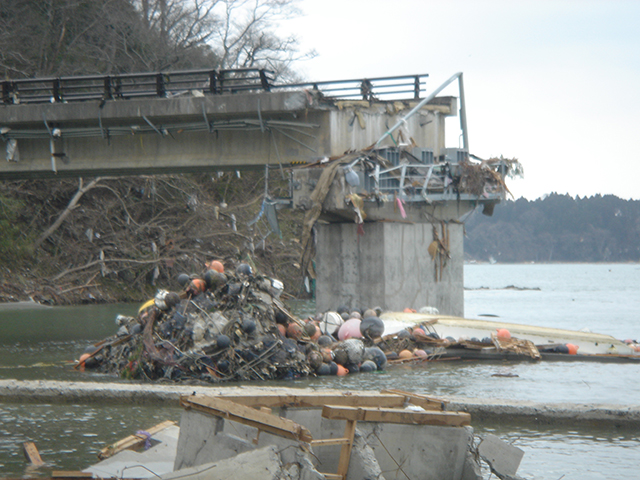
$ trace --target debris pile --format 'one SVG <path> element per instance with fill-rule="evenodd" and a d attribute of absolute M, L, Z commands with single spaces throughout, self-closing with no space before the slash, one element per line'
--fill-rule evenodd
<path fill-rule="evenodd" d="M 367 311 L 364 320 L 351 321 L 350 317 L 331 312 L 303 321 L 292 315 L 279 298 L 283 290 L 282 282 L 257 274 L 248 263 L 241 263 L 231 272 L 225 270 L 221 262 L 215 261 L 207 264 L 208 270 L 200 276 L 182 274 L 177 278 L 184 290 L 180 292 L 158 291 L 156 297 L 142 305 L 136 317 L 117 316 L 118 333 L 88 347 L 78 361 L 75 368 L 90 369 L 131 379 L 185 382 L 201 381 L 206 383 L 234 380 L 292 379 L 312 375 L 344 375 L 351 373 L 384 369 L 387 357 L 373 342 L 383 334 L 384 325 L 373 310 Z"/>

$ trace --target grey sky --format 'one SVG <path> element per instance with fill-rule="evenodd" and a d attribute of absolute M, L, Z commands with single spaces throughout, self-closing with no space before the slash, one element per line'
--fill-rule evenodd
<path fill-rule="evenodd" d="M 620 0 L 508 0 L 302 0 L 298 3 L 306 16 L 281 26 L 299 35 L 304 47 L 316 49 L 318 57 L 301 65 L 309 79 L 321 80 L 429 73 L 428 91 L 433 90 L 458 70 L 464 72 L 471 152 L 483 158 L 500 155 L 517 158 L 524 164 L 525 180 L 510 181 L 509 186 L 516 197 L 524 196 L 531 199 L 553 192 L 575 195 L 614 194 L 624 198 L 640 199 L 640 154 L 637 149 L 640 125 L 640 1 Z M 457 146 L 455 118 L 449 128 L 449 146 Z M 457 94 L 456 88 L 443 93 Z"/>

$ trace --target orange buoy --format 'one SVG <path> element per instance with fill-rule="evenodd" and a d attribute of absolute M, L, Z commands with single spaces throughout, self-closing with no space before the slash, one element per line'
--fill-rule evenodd
<path fill-rule="evenodd" d="M 206 290 L 206 282 L 199 278 L 195 278 L 191 280 L 187 289 L 187 293 L 195 297 L 196 296 L 202 293 Z"/>
<path fill-rule="evenodd" d="M 321 355 L 322 354 L 324 364 L 325 363 L 330 363 L 333 359 L 333 355 L 331 349 L 327 348 L 324 348 L 320 350 Z"/>
<path fill-rule="evenodd" d="M 81 370 L 79 371 L 84 371 L 85 369 L 85 361 L 92 356 L 88 353 L 84 353 L 79 357 L 78 368 Z"/>
<path fill-rule="evenodd" d="M 421 340 L 428 336 L 427 335 L 423 329 L 419 327 L 416 327 L 412 332 L 412 334 L 416 340 Z"/>
<path fill-rule="evenodd" d="M 224 268 L 223 263 L 217 260 L 215 260 L 211 262 L 211 269 L 218 271 L 220 273 L 224 273 Z"/>
<path fill-rule="evenodd" d="M 277 326 L 278 330 L 283 337 L 287 335 L 286 334 L 287 330 L 285 326 L 281 324 L 277 324 Z"/>
<path fill-rule="evenodd" d="M 511 339 L 511 335 L 508 329 L 502 328 L 501 329 L 497 329 L 497 338 L 500 340 L 507 340 Z"/>
<path fill-rule="evenodd" d="M 416 349 L 413 353 L 415 357 L 426 357 L 427 355 L 427 354 L 424 350 L 420 349 Z"/>
<path fill-rule="evenodd" d="M 566 346 L 568 348 L 569 352 L 570 355 L 574 355 L 578 353 L 577 352 L 579 348 L 578 346 L 573 344 L 567 343 Z"/>
<path fill-rule="evenodd" d="M 299 339 L 302 337 L 303 331 L 302 327 L 298 324 L 294 322 L 291 322 L 287 327 L 286 334 L 287 332 L 287 337 L 295 339 Z"/>
<path fill-rule="evenodd" d="M 348 371 L 345 367 L 339 364 L 337 364 L 338 369 L 337 370 L 337 376 L 344 376 L 348 375 L 349 372 Z"/>
<path fill-rule="evenodd" d="M 317 341 L 322 334 L 321 330 L 320 330 L 319 326 L 315 325 L 315 332 L 310 338 L 313 342 Z"/>
<path fill-rule="evenodd" d="M 402 359 L 412 358 L 413 357 L 413 353 L 410 351 L 405 349 L 405 350 L 400 351 L 398 355 L 399 358 Z"/>
<path fill-rule="evenodd" d="M 417 313 L 417 310 L 406 307 L 403 311 L 405 313 Z"/>

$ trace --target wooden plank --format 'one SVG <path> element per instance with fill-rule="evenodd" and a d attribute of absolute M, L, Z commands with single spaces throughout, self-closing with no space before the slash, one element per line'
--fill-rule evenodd
<path fill-rule="evenodd" d="M 329 419 L 391 423 L 404 424 L 427 425 L 450 426 L 463 426 L 470 425 L 470 414 L 463 412 L 431 411 L 417 412 L 396 409 L 342 407 L 336 406 L 324 406 L 322 416 Z"/>
<path fill-rule="evenodd" d="M 103 460 L 112 456 L 122 451 L 129 449 L 136 449 L 143 446 L 147 439 L 147 435 L 133 434 L 110 445 L 102 449 L 98 455 L 99 460 Z M 166 421 L 146 430 L 151 436 L 171 426 L 177 425 L 175 421 Z"/>
<path fill-rule="evenodd" d="M 356 421 L 352 420 L 347 420 L 343 437 L 350 441 L 342 446 L 339 460 L 338 465 L 337 473 L 345 479 L 348 472 L 350 458 L 356 426 Z"/>
<path fill-rule="evenodd" d="M 75 471 L 53 471 L 51 475 L 51 479 L 67 479 L 88 478 L 93 478 L 93 474 L 89 472 Z"/>
<path fill-rule="evenodd" d="M 338 474 L 326 473 L 321 473 L 321 475 L 323 475 L 325 479 L 330 480 L 344 480 L 344 476 Z"/>
<path fill-rule="evenodd" d="M 38 467 L 45 465 L 41 458 L 37 448 L 34 442 L 23 442 L 23 451 L 26 458 L 30 463 L 32 465 Z"/>
<path fill-rule="evenodd" d="M 202 395 L 181 396 L 180 402 L 183 407 L 187 409 L 194 409 L 206 414 L 224 418 L 254 427 L 265 432 L 291 439 L 310 443 L 313 439 L 311 434 L 307 428 L 290 420 L 266 413 L 228 400 L 221 397 L 214 397 Z"/>
<path fill-rule="evenodd" d="M 346 438 L 330 438 L 328 439 L 322 439 L 314 440 L 309 444 L 313 447 L 318 446 L 323 446 L 342 445 L 350 442 L 350 439 Z"/>
<path fill-rule="evenodd" d="M 294 408 L 320 408 L 327 404 L 334 405 L 374 407 L 402 407 L 404 404 L 404 398 L 399 396 L 397 397 L 386 394 L 335 393 L 309 392 L 302 392 L 299 394 L 270 394 L 248 395 L 224 395 L 218 397 L 243 405 L 255 407 L 259 407 L 263 406 L 273 408 L 285 407 Z"/>
<path fill-rule="evenodd" d="M 405 401 L 414 405 L 427 409 L 445 410 L 446 406 L 449 402 L 445 400 L 425 395 L 408 392 L 398 389 L 385 389 L 381 390 L 381 394 L 391 394 L 403 396 Z M 383 407 L 383 404 L 378 406 Z"/>

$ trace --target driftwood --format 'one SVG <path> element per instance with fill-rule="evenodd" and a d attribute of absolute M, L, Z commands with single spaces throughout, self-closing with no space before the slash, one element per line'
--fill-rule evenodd
<path fill-rule="evenodd" d="M 65 209 L 56 220 L 36 241 L 34 245 L 36 249 L 40 247 L 40 245 L 56 231 L 77 205 L 79 201 L 85 193 L 93 188 L 103 177 L 97 177 L 85 186 L 83 186 L 83 179 L 79 177 L 79 185 L 77 191 Z"/>

